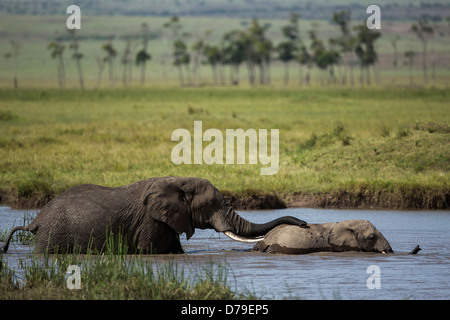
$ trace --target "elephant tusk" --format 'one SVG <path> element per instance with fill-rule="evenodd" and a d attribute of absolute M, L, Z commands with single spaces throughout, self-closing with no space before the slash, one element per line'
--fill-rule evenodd
<path fill-rule="evenodd" d="M 262 235 L 261 237 L 249 238 L 242 237 L 235 234 L 230 231 L 225 231 L 224 234 L 233 240 L 247 243 L 251 243 L 258 242 L 264 240 L 264 238 Z"/>

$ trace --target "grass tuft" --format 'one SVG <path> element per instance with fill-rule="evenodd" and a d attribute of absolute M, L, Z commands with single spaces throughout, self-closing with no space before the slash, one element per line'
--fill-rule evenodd
<path fill-rule="evenodd" d="M 0 121 L 4 121 L 5 122 L 13 120 L 17 118 L 11 111 L 8 111 L 0 110 Z"/>
<path fill-rule="evenodd" d="M 120 299 L 149 300 L 207 300 L 255 299 L 255 296 L 249 291 L 244 289 L 244 293 L 236 293 L 230 286 L 228 276 L 229 270 L 227 265 L 216 264 L 211 262 L 203 266 L 194 266 L 190 271 L 180 268 L 176 261 L 160 262 L 156 258 L 142 255 L 129 255 L 108 251 L 101 255 L 81 255 L 76 253 L 34 256 L 28 261 L 20 263 L 22 269 L 15 271 L 9 268 L 6 261 L 0 255 L 0 299 L 77 299 L 116 300 Z M 67 285 L 69 275 L 67 271 L 70 265 L 78 265 L 80 272 L 81 288 L 76 290 L 70 290 Z"/>

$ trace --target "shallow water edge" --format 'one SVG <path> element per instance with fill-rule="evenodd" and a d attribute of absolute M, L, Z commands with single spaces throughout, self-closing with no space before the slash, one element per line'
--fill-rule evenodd
<path fill-rule="evenodd" d="M 450 212 L 442 211 L 345 210 L 301 208 L 290 208 L 281 210 L 243 211 L 238 212 L 243 218 L 256 223 L 263 223 L 284 215 L 291 215 L 311 223 L 320 223 L 353 219 L 370 220 L 389 242 L 395 254 L 383 254 L 348 252 L 339 253 L 327 252 L 299 255 L 272 254 L 256 252 L 251 252 L 252 245 L 234 241 L 211 229 L 197 230 L 188 242 L 184 235 L 180 236 L 181 243 L 185 253 L 181 255 L 158 255 L 141 257 L 160 263 L 176 263 L 179 268 L 184 270 L 199 269 L 211 262 L 229 267 L 229 280 L 233 290 L 251 290 L 255 296 L 265 299 L 370 299 L 427 299 L 450 299 L 450 250 L 447 245 L 450 241 Z M 4 230 L 20 223 L 25 212 L 32 213 L 37 211 L 14 210 L 6 207 L 0 207 L 0 229 Z M 4 257 L 10 266 L 17 266 L 20 270 L 20 260 L 26 260 L 32 251 L 30 246 L 12 243 L 8 252 Z M 374 266 L 378 270 L 379 282 L 373 289 L 368 288 L 373 275 Z M 417 244 L 423 249 L 416 255 L 408 254 Z"/>

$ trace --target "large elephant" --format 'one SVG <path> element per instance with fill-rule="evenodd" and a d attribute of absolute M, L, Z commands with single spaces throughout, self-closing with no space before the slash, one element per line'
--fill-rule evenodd
<path fill-rule="evenodd" d="M 348 220 L 340 222 L 317 224 L 308 224 L 309 228 L 300 228 L 290 225 L 282 225 L 275 228 L 266 235 L 264 240 L 260 241 L 254 246 L 253 250 L 272 253 L 297 254 L 301 254 L 325 251 L 354 251 L 388 253 L 393 253 L 391 246 L 382 234 L 369 221 L 363 220 Z"/>
<path fill-rule="evenodd" d="M 235 240 L 249 242 L 260 241 L 265 234 L 280 224 L 288 224 L 306 227 L 306 222 L 293 217 L 282 217 L 264 224 L 254 224 L 240 217 L 226 201 L 222 194 L 207 180 L 196 178 L 174 177 L 159 177 L 145 180 L 125 186 L 114 188 L 95 185 L 81 185 L 67 190 L 47 203 L 30 225 L 13 228 L 1 251 L 6 252 L 13 233 L 18 230 L 30 231 L 36 235 L 35 252 L 40 253 L 71 252 L 76 248 L 77 252 L 84 253 L 91 249 L 101 252 L 105 249 L 105 244 L 109 234 L 116 235 L 120 234 L 130 252 L 163 253 L 183 253 L 179 238 L 179 234 L 186 233 L 187 239 L 191 238 L 196 228 L 212 228 L 219 232 L 223 232 Z"/>

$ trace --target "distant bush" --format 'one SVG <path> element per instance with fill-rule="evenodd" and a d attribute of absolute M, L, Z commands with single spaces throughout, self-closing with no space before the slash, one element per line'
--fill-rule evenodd
<path fill-rule="evenodd" d="M 0 121 L 10 121 L 15 119 L 17 117 L 10 111 L 8 111 L 0 110 Z"/>
<path fill-rule="evenodd" d="M 310 149 L 316 146 L 321 146 L 321 147 L 329 145 L 337 141 L 341 141 L 343 146 L 350 145 L 350 142 L 353 138 L 348 135 L 343 124 L 337 121 L 333 129 L 330 133 L 326 133 L 318 136 L 313 132 L 311 136 L 307 141 L 300 145 L 300 151 Z"/>

